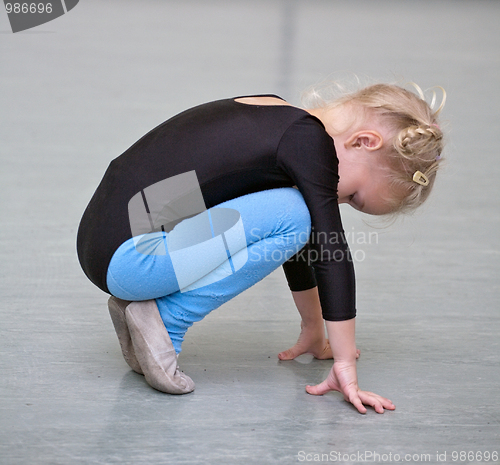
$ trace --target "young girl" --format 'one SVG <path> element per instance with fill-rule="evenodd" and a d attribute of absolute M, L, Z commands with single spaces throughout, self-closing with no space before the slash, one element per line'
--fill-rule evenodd
<path fill-rule="evenodd" d="M 85 273 L 93 283 L 111 295 L 109 309 L 126 362 L 154 388 L 174 395 L 192 392 L 195 383 L 177 367 L 177 358 L 185 333 L 190 326 L 282 265 L 295 303 L 302 318 L 302 330 L 296 346 L 278 355 L 283 361 L 307 352 L 318 358 L 335 358 L 328 378 L 317 386 L 306 386 L 307 393 L 320 395 L 336 389 L 363 414 L 369 404 L 379 413 L 395 408 L 391 401 L 373 393 L 360 390 L 357 382 L 355 332 L 355 282 L 352 262 L 342 228 L 338 204 L 346 203 L 363 212 L 376 215 L 413 210 L 429 196 L 441 158 L 442 134 L 436 119 L 437 113 L 420 96 L 396 86 L 379 84 L 304 111 L 273 95 L 241 97 L 208 103 L 186 111 L 159 125 L 111 163 L 84 214 L 79 229 L 77 243 L 79 259 Z"/>

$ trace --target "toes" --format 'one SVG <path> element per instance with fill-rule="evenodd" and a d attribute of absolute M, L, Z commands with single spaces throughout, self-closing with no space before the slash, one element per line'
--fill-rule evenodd
<path fill-rule="evenodd" d="M 281 360 L 293 360 L 295 357 L 295 355 L 291 348 L 287 350 L 282 352 L 278 354 L 278 358 Z"/>
<path fill-rule="evenodd" d="M 280 353 L 278 356 L 280 360 L 292 360 L 301 355 L 305 353 L 305 351 L 296 345 L 291 348 Z"/>

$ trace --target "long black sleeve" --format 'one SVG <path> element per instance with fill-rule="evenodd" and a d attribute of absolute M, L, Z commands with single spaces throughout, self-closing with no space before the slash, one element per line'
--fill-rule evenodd
<path fill-rule="evenodd" d="M 278 165 L 291 177 L 302 194 L 311 214 L 312 228 L 310 243 L 309 259 L 314 268 L 324 319 L 332 321 L 338 321 L 350 319 L 356 316 L 355 301 L 355 285 L 354 268 L 342 225 L 338 204 L 337 187 L 339 178 L 338 173 L 338 162 L 333 141 L 317 119 L 308 115 L 293 124 L 282 137 L 278 152 Z M 310 283 L 310 275 L 306 275 L 305 279 Z M 296 273 L 304 269 L 296 267 Z M 294 276 L 292 280 L 301 279 Z M 289 272 L 294 272 L 288 267 Z"/>

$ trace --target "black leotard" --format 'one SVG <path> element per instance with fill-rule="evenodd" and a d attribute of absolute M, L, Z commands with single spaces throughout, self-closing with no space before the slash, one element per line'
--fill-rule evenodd
<path fill-rule="evenodd" d="M 132 236 L 128 216 L 128 202 L 133 196 L 146 187 L 175 175 L 195 170 L 207 208 L 246 194 L 273 188 L 297 186 L 303 196 L 311 215 L 313 231 L 310 242 L 311 258 L 319 257 L 313 264 L 314 271 L 305 261 L 291 259 L 283 265 L 291 291 L 311 289 L 317 282 L 324 318 L 333 321 L 352 319 L 355 315 L 355 286 L 353 266 L 343 232 L 337 199 L 338 163 L 333 141 L 319 120 L 305 111 L 289 105 L 267 106 L 250 105 L 227 99 L 204 104 L 185 111 L 161 124 L 143 137 L 120 156 L 112 161 L 85 212 L 78 231 L 77 248 L 81 266 L 90 280 L 105 292 L 109 292 L 106 282 L 107 268 L 114 253 L 120 245 Z"/>

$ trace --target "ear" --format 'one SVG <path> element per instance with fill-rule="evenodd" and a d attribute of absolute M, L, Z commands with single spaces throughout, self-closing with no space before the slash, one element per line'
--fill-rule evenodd
<path fill-rule="evenodd" d="M 383 144 L 383 138 L 379 132 L 372 130 L 366 130 L 353 133 L 345 142 L 346 148 L 365 148 L 366 150 L 373 151 L 377 150 L 381 148 Z"/>

